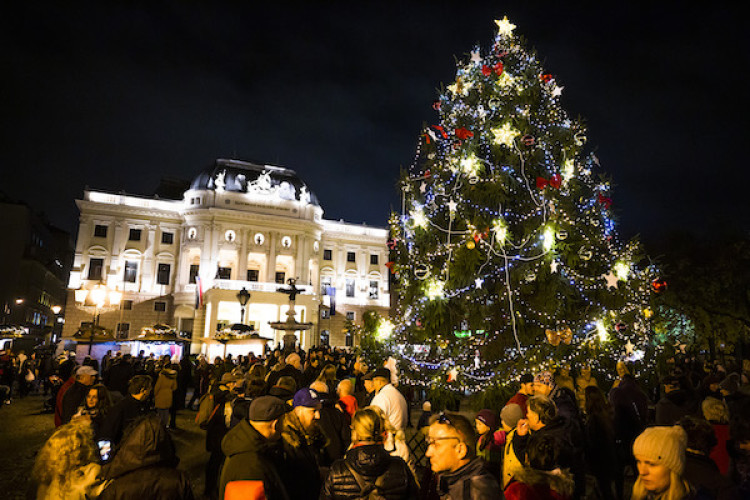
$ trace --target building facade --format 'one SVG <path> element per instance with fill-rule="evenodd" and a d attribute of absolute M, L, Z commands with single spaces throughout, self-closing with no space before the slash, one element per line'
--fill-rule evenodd
<path fill-rule="evenodd" d="M 343 346 L 354 342 L 343 329 L 348 318 L 359 324 L 365 311 L 373 309 L 386 316 L 389 312 L 387 229 L 326 220 L 317 199 L 292 169 L 232 160 L 219 160 L 197 176 L 179 200 L 118 194 L 87 190 L 78 202 L 80 222 L 68 291 L 64 337 L 71 337 L 83 322 L 93 321 L 113 331 L 123 340 L 137 338 L 142 328 L 163 322 L 191 335 L 193 351 L 209 352 L 214 333 L 241 320 L 241 307 L 236 294 L 244 288 L 252 295 L 245 309 L 244 322 L 277 345 L 285 333 L 273 331 L 268 322 L 286 320 L 290 297 L 278 291 L 293 277 L 302 292 L 295 298 L 296 321 L 313 323 L 311 330 L 298 332 L 298 343 L 304 348 L 324 344 Z M 120 295 L 116 302 L 76 302 L 76 291 L 104 288 Z"/>
<path fill-rule="evenodd" d="M 0 232 L 3 236 L 3 242 L 0 246 L 0 312 L 0 326 L 22 327 L 30 336 L 43 340 L 52 340 L 55 334 L 59 335 L 58 320 L 66 299 L 66 283 L 72 259 L 72 251 L 69 233 L 51 224 L 26 204 L 3 198 L 0 202 Z"/>

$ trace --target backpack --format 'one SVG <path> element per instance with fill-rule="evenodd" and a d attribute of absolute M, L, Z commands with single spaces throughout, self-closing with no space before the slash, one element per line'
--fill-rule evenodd
<path fill-rule="evenodd" d="M 212 419 L 220 405 L 214 404 L 214 395 L 209 393 L 202 395 L 199 401 L 198 411 L 195 418 L 195 423 L 198 424 L 201 429 L 206 429 L 210 420 Z"/>

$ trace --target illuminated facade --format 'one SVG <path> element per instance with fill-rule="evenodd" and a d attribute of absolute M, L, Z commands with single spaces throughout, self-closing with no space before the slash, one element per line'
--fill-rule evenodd
<path fill-rule="evenodd" d="M 135 338 L 144 327 L 164 322 L 192 335 L 194 351 L 210 352 L 210 337 L 227 325 L 240 322 L 241 307 L 236 295 L 243 287 L 251 293 L 244 322 L 278 344 L 284 332 L 273 332 L 268 322 L 285 320 L 289 296 L 276 290 L 293 277 L 303 292 L 296 299 L 297 321 L 314 323 L 312 330 L 297 333 L 302 348 L 323 343 L 342 346 L 353 341 L 343 330 L 346 318 L 360 324 L 363 311 L 374 310 L 387 315 L 389 308 L 386 229 L 326 220 L 316 198 L 291 169 L 231 160 L 217 160 L 214 165 L 196 177 L 181 200 L 126 195 L 87 190 L 77 204 L 80 211 L 80 224 L 69 285 L 64 336 L 69 338 L 83 322 L 97 317 L 100 325 L 116 331 L 121 339 Z M 76 303 L 74 291 L 102 284 L 122 292 L 121 304 L 98 307 Z"/>

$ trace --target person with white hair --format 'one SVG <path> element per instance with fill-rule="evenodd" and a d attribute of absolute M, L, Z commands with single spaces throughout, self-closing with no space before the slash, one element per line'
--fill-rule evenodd
<path fill-rule="evenodd" d="M 271 371 L 268 375 L 265 386 L 265 393 L 267 394 L 269 389 L 275 385 L 282 376 L 291 376 L 295 381 L 296 387 L 299 388 L 303 387 L 303 383 L 301 359 L 299 354 L 293 352 L 284 358 L 284 366 L 278 370 Z"/>

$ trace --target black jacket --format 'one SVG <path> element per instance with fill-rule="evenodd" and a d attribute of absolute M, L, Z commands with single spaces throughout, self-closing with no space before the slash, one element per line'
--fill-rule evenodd
<path fill-rule="evenodd" d="M 437 492 L 442 500 L 500 500 L 504 498 L 503 491 L 494 475 L 486 469 L 485 462 L 480 458 L 476 457 L 467 464 L 454 472 L 439 474 Z"/>
<path fill-rule="evenodd" d="M 225 385 L 217 385 L 210 391 L 214 398 L 214 408 L 217 410 L 213 413 L 213 417 L 208 422 L 206 428 L 206 450 L 210 452 L 215 451 L 220 451 L 222 441 L 228 430 L 225 418 L 225 404 L 231 404 L 232 399 L 232 395 Z"/>
<path fill-rule="evenodd" d="M 323 498 L 333 500 L 345 500 L 362 498 L 366 492 L 362 490 L 352 470 L 359 474 L 367 489 L 372 486 L 379 498 L 390 500 L 407 500 L 417 498 L 418 490 L 415 479 L 407 465 L 400 457 L 395 457 L 388 454 L 380 443 L 355 447 L 347 451 L 345 458 L 335 461 L 331 467 L 323 489 Z"/>
<path fill-rule="evenodd" d="M 683 476 L 692 486 L 696 491 L 696 498 L 709 498 L 719 500 L 739 500 L 740 496 L 736 487 L 729 478 L 721 475 L 717 466 L 710 457 L 687 451 L 685 469 Z"/>
<path fill-rule="evenodd" d="M 282 376 L 291 376 L 295 381 L 297 390 L 303 387 L 303 381 L 302 372 L 294 367 L 293 365 L 287 364 L 284 367 L 277 371 L 271 371 L 266 382 L 265 393 L 266 395 L 272 386 L 273 387 Z"/>
<path fill-rule="evenodd" d="M 323 435 L 326 439 L 326 443 L 322 453 L 320 465 L 329 466 L 336 460 L 341 459 L 349 446 L 351 437 L 351 431 L 346 417 L 343 412 L 338 409 L 336 405 L 336 399 L 325 393 L 319 393 L 322 405 L 318 425 Z"/>
<path fill-rule="evenodd" d="M 102 500 L 143 500 L 147 498 L 157 498 L 161 500 L 193 500 L 193 496 L 191 486 L 185 475 L 176 468 L 179 461 L 175 453 L 174 446 L 165 428 L 154 415 L 140 420 L 124 439 L 118 452 L 110 464 L 106 465 L 102 471 L 104 479 L 112 481 L 98 498 Z"/>
<path fill-rule="evenodd" d="M 128 393 L 128 385 L 129 381 L 135 374 L 133 365 L 127 361 L 122 360 L 117 363 L 113 364 L 105 376 L 105 384 L 109 390 L 120 392 L 125 397 Z"/>
<path fill-rule="evenodd" d="M 102 424 L 100 433 L 102 438 L 106 440 L 110 440 L 114 445 L 120 442 L 123 436 L 123 432 L 127 426 L 138 418 L 145 415 L 149 412 L 149 404 L 146 400 L 140 401 L 128 395 L 110 408 Z"/>
<path fill-rule="evenodd" d="M 280 440 L 272 441 L 266 438 L 253 428 L 247 420 L 243 420 L 236 426 L 229 431 L 222 441 L 222 451 L 226 457 L 221 474 L 220 485 L 220 499 L 224 499 L 224 492 L 227 484 L 233 481 L 262 481 L 265 497 L 269 500 L 285 500 L 290 499 L 278 469 L 284 463 L 283 448 Z"/>
<path fill-rule="evenodd" d="M 682 417 L 697 414 L 698 408 L 698 403 L 689 392 L 681 389 L 675 390 L 664 395 L 657 403 L 655 407 L 656 413 L 656 425 L 661 426 L 668 426 L 675 425 Z"/>
<path fill-rule="evenodd" d="M 295 500 L 317 500 L 321 486 L 318 459 L 318 452 L 322 447 L 322 443 L 315 441 L 317 436 L 323 435 L 309 436 L 304 433 L 296 414 L 292 411 L 284 415 L 281 423 L 282 435 L 285 458 L 285 462 L 281 472 L 283 477 L 289 480 L 285 482 L 291 498 Z"/>

